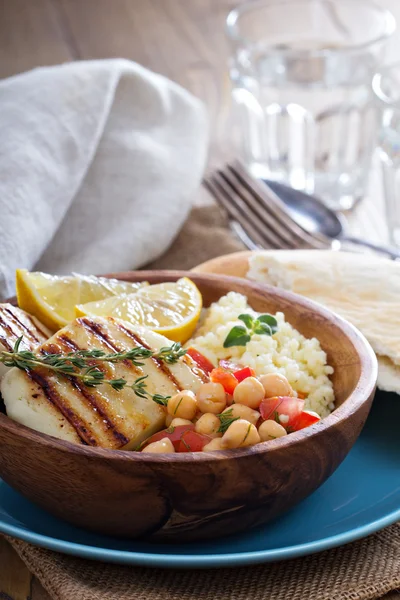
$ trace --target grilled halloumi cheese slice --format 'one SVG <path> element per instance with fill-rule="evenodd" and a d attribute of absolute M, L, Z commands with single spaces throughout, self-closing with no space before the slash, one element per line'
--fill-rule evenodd
<path fill-rule="evenodd" d="M 14 367 L 4 377 L 1 383 L 1 391 L 8 416 L 14 420 L 41 432 L 76 443 L 113 449 L 131 449 L 164 426 L 165 409 L 150 398 L 139 398 L 131 388 L 115 391 L 109 385 L 103 384 L 94 388 L 83 385 L 79 379 L 61 377 L 46 369 L 27 373 Z M 101 349 L 108 353 L 126 351 L 138 345 L 155 350 L 171 345 L 170 340 L 143 327 L 132 325 L 120 319 L 95 317 L 81 317 L 59 331 L 37 349 L 37 353 L 65 353 L 82 349 Z M 172 395 L 182 389 L 190 389 L 195 392 L 206 379 L 204 373 L 198 370 L 190 358 L 186 356 L 177 363 L 170 365 L 157 359 L 145 359 L 143 367 L 135 367 L 130 360 L 113 364 L 103 362 L 98 363 L 108 379 L 123 378 L 130 382 L 146 374 L 146 389 L 152 394 Z"/>
<path fill-rule="evenodd" d="M 18 338 L 23 337 L 20 347 L 21 350 L 28 350 L 33 351 L 50 337 L 51 333 L 36 319 L 23 310 L 8 303 L 0 304 L 0 350 L 12 351 Z M 10 369 L 0 362 L 0 378 Z"/>

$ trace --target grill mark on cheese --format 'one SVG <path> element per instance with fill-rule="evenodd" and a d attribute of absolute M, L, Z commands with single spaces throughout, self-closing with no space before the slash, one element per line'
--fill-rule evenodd
<path fill-rule="evenodd" d="M 75 442 L 94 447 L 122 448 L 131 442 L 136 436 L 142 436 L 146 429 L 162 419 L 162 409 L 156 406 L 147 408 L 139 398 L 138 405 L 130 392 L 126 395 L 104 387 L 88 388 L 77 378 L 72 375 L 60 378 L 44 367 L 40 367 L 30 372 L 20 373 L 26 380 L 31 389 L 27 394 L 27 402 L 37 402 L 40 410 L 47 410 L 53 414 L 54 422 L 50 423 L 47 429 L 63 439 L 70 439 L 73 434 Z M 97 348 L 110 352 L 122 352 L 137 346 L 120 331 L 112 318 L 99 320 L 87 317 L 75 321 L 68 327 L 57 333 L 48 341 L 43 341 L 37 352 L 42 356 L 55 353 L 65 355 L 69 352 Z M 130 380 L 129 373 L 134 377 L 134 371 L 143 374 L 141 367 L 135 367 L 129 360 L 113 365 L 94 359 L 87 361 L 103 371 L 111 371 L 113 376 L 120 376 Z M 174 386 L 157 365 L 160 378 L 161 376 L 173 391 Z M 0 314 L 9 322 L 8 316 L 0 310 Z M 153 363 L 148 364 L 154 370 Z M 38 330 L 34 333 L 39 336 Z"/>
<path fill-rule="evenodd" d="M 84 444 L 94 446 L 98 445 L 97 441 L 89 427 L 75 412 L 69 404 L 65 397 L 63 397 L 55 390 L 46 376 L 41 374 L 37 371 L 27 371 L 26 373 L 28 377 L 40 386 L 46 398 L 53 406 L 57 408 L 74 429 Z"/>
<path fill-rule="evenodd" d="M 33 339 L 33 341 L 37 343 L 37 345 L 43 340 L 39 339 L 35 334 L 35 330 L 39 331 L 39 329 L 33 322 L 29 317 L 29 320 L 32 326 L 32 330 L 21 321 L 14 312 L 5 306 L 3 309 L 6 314 L 10 317 L 11 321 L 15 323 L 19 329 Z M 43 333 L 43 338 L 46 338 Z M 28 319 L 28 314 L 27 317 Z"/>
<path fill-rule="evenodd" d="M 76 321 L 85 327 L 85 329 L 91 332 L 93 336 L 103 343 L 108 349 L 114 352 L 120 352 L 121 350 L 113 342 L 107 334 L 102 328 L 99 324 L 87 318 L 80 318 Z"/>
<path fill-rule="evenodd" d="M 106 437 L 110 438 L 110 434 L 118 441 L 120 445 L 124 445 L 128 444 L 129 440 L 123 433 L 118 430 L 117 425 L 109 417 L 105 403 L 100 395 L 83 384 L 76 378 L 72 376 L 64 377 L 71 385 L 79 399 L 87 404 L 91 410 L 98 414 L 101 418 L 100 423 Z M 59 335 L 57 341 L 66 346 L 70 351 L 77 351 L 82 349 L 65 333 Z M 48 344 L 46 348 L 41 349 L 42 354 L 54 353 L 59 352 L 60 348 L 54 344 Z M 103 369 L 104 365 L 99 364 L 94 358 L 90 363 L 96 366 L 105 373 L 107 369 Z"/>
<path fill-rule="evenodd" d="M 19 336 L 15 333 L 10 324 L 5 317 L 6 308 L 2 305 L 0 308 L 0 326 L 3 330 L 5 335 L 0 334 L 0 341 L 8 351 L 13 351 L 13 344 L 9 340 L 10 337 L 14 343 Z"/>
<path fill-rule="evenodd" d="M 49 354 L 54 354 L 59 353 L 59 347 L 54 344 L 47 344 L 45 348 L 43 347 L 39 348 L 39 353 L 43 356 L 45 356 Z"/>
<path fill-rule="evenodd" d="M 73 340 L 65 333 L 58 335 L 58 340 L 60 340 L 63 344 L 67 346 L 70 351 L 77 351 L 82 349 L 76 344 L 74 340 Z"/>
<path fill-rule="evenodd" d="M 0 334 L 0 344 L 2 344 L 6 350 L 11 352 L 13 349 L 13 347 L 5 336 Z M 0 322 L 0 326 L 2 326 L 1 320 Z"/>
<path fill-rule="evenodd" d="M 70 381 L 75 390 L 82 395 L 93 409 L 101 418 L 105 435 L 110 439 L 110 432 L 113 438 L 118 441 L 120 446 L 128 444 L 129 440 L 122 432 L 118 430 L 117 425 L 112 421 L 102 405 L 103 404 L 102 399 L 98 394 L 89 391 L 89 389 L 82 384 L 75 378 L 71 376 Z"/>
<path fill-rule="evenodd" d="M 27 316 L 27 317 L 30 322 L 31 324 L 32 322 L 32 327 L 36 328 L 36 329 L 42 337 L 42 340 L 39 341 L 44 341 L 48 339 L 49 335 L 47 332 L 42 330 L 40 326 L 40 323 L 36 322 L 35 321 L 28 313 Z"/>
<path fill-rule="evenodd" d="M 125 352 L 126 348 L 116 345 L 104 329 L 97 323 L 87 318 L 77 318 L 78 323 L 82 324 L 89 332 L 101 342 L 110 350 L 114 352 Z M 136 373 L 140 375 L 142 374 L 142 370 L 138 367 L 133 364 L 128 358 L 120 362 Z M 115 322 L 110 320 L 110 324 L 117 326 Z"/>
<path fill-rule="evenodd" d="M 72 375 L 65 375 L 64 377 L 66 384 L 70 384 L 73 392 L 75 393 L 75 399 L 87 405 L 95 418 L 97 413 L 100 417 L 98 420 L 99 424 L 102 429 L 104 434 L 109 438 L 109 432 L 111 431 L 113 437 L 124 445 L 128 443 L 129 439 L 117 429 L 117 425 L 112 422 L 104 407 L 104 403 L 101 396 L 90 392 L 88 387 L 80 383 L 78 379 Z M 58 352 L 60 348 L 54 344 L 48 344 L 46 348 L 41 348 L 40 353 L 44 356 Z M 96 365 L 103 373 L 108 371 L 93 360 L 91 363 Z M 69 347 L 75 347 L 76 351 L 80 348 L 72 340 L 68 340 L 72 343 Z M 61 336 L 65 342 L 66 336 Z M 46 397 L 47 397 L 46 391 L 42 388 Z M 72 422 L 71 424 L 75 429 L 75 426 Z M 99 445 L 97 441 L 95 445 Z M 56 406 L 61 412 L 60 408 Z"/>
<path fill-rule="evenodd" d="M 4 333 L 0 335 L 0 342 L 8 351 L 12 351 L 15 343 L 20 336 L 24 335 L 24 348 L 32 350 L 47 339 L 47 335 L 36 325 L 28 314 L 22 313 L 19 309 L 15 309 L 12 305 L 2 304 L 0 307 L 0 327 Z M 31 325 L 31 329 L 24 321 L 25 318 Z M 17 316 L 20 311 L 24 318 Z"/>
<path fill-rule="evenodd" d="M 180 382 L 176 379 L 174 375 L 163 361 L 156 357 L 152 357 L 151 359 L 157 368 L 165 374 L 178 391 L 184 389 Z M 120 330 L 128 337 L 133 340 L 136 344 L 150 350 L 153 350 L 142 338 L 130 330 L 126 328 L 120 323 L 115 323 L 115 326 Z"/>
<path fill-rule="evenodd" d="M 56 354 L 61 353 L 62 355 L 63 346 L 60 346 L 54 343 L 48 343 L 39 349 L 40 355 L 45 356 L 51 354 Z M 94 358 L 88 362 L 88 366 L 95 366 L 107 376 L 110 372 L 107 368 L 105 364 L 100 363 Z M 69 351 L 71 348 L 73 351 L 81 349 L 74 342 L 65 336 L 58 336 L 60 341 L 64 342 L 68 339 L 69 343 L 67 347 Z M 66 379 L 69 376 L 65 375 Z"/>
<path fill-rule="evenodd" d="M 57 341 L 61 342 L 61 348 L 56 347 L 58 352 L 59 350 L 63 350 L 66 346 L 69 351 L 76 351 L 85 350 L 82 348 L 72 339 L 66 334 L 68 333 L 64 333 L 59 335 Z M 110 373 L 112 369 L 108 369 L 106 364 L 93 358 L 94 359 L 88 360 L 88 366 L 95 366 L 101 371 L 106 374 Z"/>
<path fill-rule="evenodd" d="M 4 309 L 1 309 L 0 314 L 0 325 L 10 336 L 15 337 L 16 334 L 15 333 L 10 325 L 10 324 L 4 317 L 2 313 L 3 313 Z"/>

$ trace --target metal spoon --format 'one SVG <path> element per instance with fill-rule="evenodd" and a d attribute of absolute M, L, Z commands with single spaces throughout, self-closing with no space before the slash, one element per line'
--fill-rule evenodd
<path fill-rule="evenodd" d="M 377 252 L 383 253 L 394 259 L 400 259 L 400 251 L 392 247 L 380 246 L 365 240 L 346 235 L 344 231 L 345 219 L 327 207 L 316 197 L 305 193 L 280 183 L 269 180 L 264 181 L 271 189 L 285 204 L 289 214 L 298 224 L 311 233 L 321 233 L 334 241 L 346 242 L 371 249 Z"/>

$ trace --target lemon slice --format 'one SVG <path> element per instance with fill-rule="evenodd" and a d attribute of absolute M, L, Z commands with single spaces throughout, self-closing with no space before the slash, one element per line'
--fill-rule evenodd
<path fill-rule="evenodd" d="M 183 343 L 189 339 L 193 333 L 199 319 L 202 306 L 202 296 L 195 284 L 189 278 L 183 278 L 175 282 L 169 282 L 152 285 L 140 289 L 137 293 L 122 297 L 113 297 L 101 301 L 77 305 L 76 310 L 76 316 L 90 315 L 95 316 L 111 316 L 123 319 L 131 323 L 145 326 L 164 335 L 171 340 Z"/>
<path fill-rule="evenodd" d="M 55 276 L 39 272 L 30 272 L 20 268 L 16 272 L 16 286 L 18 303 L 19 307 L 37 318 L 50 329 L 54 331 L 66 325 L 75 318 L 75 308 L 77 304 L 100 300 L 113 296 L 131 294 L 145 284 L 124 282 L 119 280 L 86 276 L 75 274 L 71 276 Z"/>
<path fill-rule="evenodd" d="M 133 283 L 114 279 L 109 279 L 104 277 L 86 276 L 73 273 L 74 277 L 79 279 L 80 283 L 80 293 L 78 303 L 77 301 L 73 307 L 73 318 L 75 318 L 75 305 L 78 304 L 84 304 L 95 301 L 99 301 L 113 296 L 122 295 L 127 295 L 133 293 L 143 286 L 149 286 L 148 282 L 137 282 Z"/>

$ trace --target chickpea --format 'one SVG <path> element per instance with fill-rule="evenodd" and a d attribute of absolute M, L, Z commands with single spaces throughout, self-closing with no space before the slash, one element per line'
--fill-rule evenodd
<path fill-rule="evenodd" d="M 171 420 L 170 425 L 172 427 L 176 427 L 186 425 L 193 425 L 192 421 L 188 419 L 178 418 L 177 419 L 176 417 Z"/>
<path fill-rule="evenodd" d="M 285 428 L 274 420 L 266 420 L 259 426 L 258 431 L 260 437 L 262 441 L 266 441 L 278 438 L 287 435 Z"/>
<path fill-rule="evenodd" d="M 142 452 L 153 453 L 171 453 L 176 451 L 170 439 L 166 437 L 158 441 L 151 443 L 142 450 Z"/>
<path fill-rule="evenodd" d="M 177 426 L 193 424 L 192 420 L 187 419 L 183 419 L 178 417 L 174 417 L 171 415 L 167 415 L 165 419 L 165 423 L 166 427 L 171 427 L 169 426 L 177 427 Z"/>
<path fill-rule="evenodd" d="M 167 410 L 169 415 L 176 417 L 190 420 L 194 418 L 197 410 L 197 401 L 194 393 L 188 390 L 184 390 L 172 396 L 168 401 Z"/>
<path fill-rule="evenodd" d="M 254 425 L 256 425 L 260 417 L 260 413 L 252 409 L 247 406 L 240 404 L 234 404 L 223 411 L 225 413 L 228 411 L 233 411 L 229 414 L 231 414 L 233 418 L 239 417 L 240 419 L 244 419 L 248 421 Z"/>
<path fill-rule="evenodd" d="M 222 438 L 213 438 L 208 444 L 204 446 L 202 451 L 214 451 L 227 449 L 223 446 L 222 442 Z"/>
<path fill-rule="evenodd" d="M 199 388 L 196 395 L 199 409 L 204 413 L 208 413 L 219 414 L 226 408 L 226 395 L 223 386 L 219 383 L 204 383 Z"/>
<path fill-rule="evenodd" d="M 264 388 L 266 398 L 269 398 L 277 396 L 294 396 L 293 390 L 286 377 L 278 373 L 269 373 L 259 377 L 259 381 L 260 381 Z"/>
<path fill-rule="evenodd" d="M 240 418 L 232 423 L 224 434 L 221 440 L 222 444 L 225 448 L 237 448 L 255 445 L 261 441 L 256 427 L 248 421 Z"/>
<path fill-rule="evenodd" d="M 241 404 L 249 407 L 253 409 L 257 409 L 265 396 L 265 392 L 263 386 L 257 378 L 253 377 L 248 377 L 238 384 L 235 389 L 233 395 L 235 403 Z"/>
<path fill-rule="evenodd" d="M 195 417 L 191 420 L 193 425 L 197 424 L 196 423 L 200 418 L 203 414 L 198 408 Z"/>
<path fill-rule="evenodd" d="M 202 434 L 214 437 L 221 436 L 218 432 L 219 426 L 220 428 L 221 423 L 219 419 L 215 414 L 209 413 L 204 413 L 195 424 L 195 431 Z"/>

